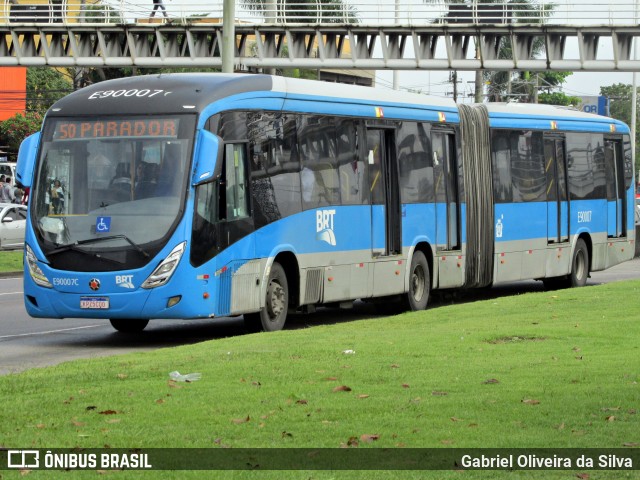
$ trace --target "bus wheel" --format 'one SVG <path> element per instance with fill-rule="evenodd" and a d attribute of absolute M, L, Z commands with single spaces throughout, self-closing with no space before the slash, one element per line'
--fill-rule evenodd
<path fill-rule="evenodd" d="M 124 333 L 138 333 L 143 331 L 150 321 L 147 319 L 139 320 L 141 319 L 110 319 L 110 322 L 113 328 L 118 331 Z"/>
<path fill-rule="evenodd" d="M 246 328 L 252 332 L 264 331 L 267 332 L 281 330 L 284 326 L 287 317 L 289 298 L 287 277 L 284 270 L 279 263 L 274 262 L 270 271 L 266 292 L 265 305 L 260 312 L 251 314 L 244 314 Z"/>
<path fill-rule="evenodd" d="M 430 291 L 430 273 L 428 264 L 425 256 L 422 251 L 415 251 L 412 258 L 410 269 L 408 291 L 405 295 L 404 303 L 406 308 L 412 311 L 424 310 L 428 302 Z"/>
<path fill-rule="evenodd" d="M 580 287 L 586 285 L 589 272 L 589 256 L 587 247 L 583 239 L 579 239 L 576 244 L 576 247 L 572 258 L 571 271 L 567 280 L 567 287 Z"/>

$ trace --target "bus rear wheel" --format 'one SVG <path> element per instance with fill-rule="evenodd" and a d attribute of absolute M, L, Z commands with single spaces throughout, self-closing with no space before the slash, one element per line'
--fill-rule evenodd
<path fill-rule="evenodd" d="M 410 270 L 408 290 L 404 298 L 404 305 L 408 310 L 415 311 L 424 310 L 427 306 L 430 293 L 430 272 L 428 263 L 424 254 L 422 251 L 415 251 L 412 258 Z"/>
<path fill-rule="evenodd" d="M 555 277 L 543 279 L 543 282 L 546 289 L 551 290 L 585 286 L 589 275 L 589 255 L 587 246 L 583 239 L 578 239 L 571 261 L 571 270 L 568 275 L 561 277 Z"/>
<path fill-rule="evenodd" d="M 578 239 L 572 259 L 571 267 L 571 271 L 567 279 L 567 287 L 580 287 L 586 285 L 589 272 L 589 256 L 587 246 L 583 239 Z"/>
<path fill-rule="evenodd" d="M 289 300 L 288 284 L 286 274 L 282 266 L 275 261 L 270 270 L 265 299 L 265 304 L 259 313 L 244 314 L 245 327 L 252 332 L 256 332 L 263 331 L 268 332 L 281 330 L 284 326 L 287 317 Z"/>
<path fill-rule="evenodd" d="M 110 319 L 110 322 L 113 328 L 119 332 L 126 333 L 137 333 L 142 332 L 149 323 L 149 319 Z"/>

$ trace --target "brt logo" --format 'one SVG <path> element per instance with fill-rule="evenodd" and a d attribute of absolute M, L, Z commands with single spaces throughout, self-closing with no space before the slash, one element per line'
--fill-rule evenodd
<path fill-rule="evenodd" d="M 316 233 L 317 231 L 316 240 L 323 241 L 333 246 L 337 245 L 334 232 L 334 224 L 335 208 L 330 210 L 316 210 Z"/>

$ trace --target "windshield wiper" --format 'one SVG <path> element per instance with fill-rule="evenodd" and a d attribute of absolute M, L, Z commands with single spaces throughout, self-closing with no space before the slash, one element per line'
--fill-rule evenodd
<path fill-rule="evenodd" d="M 119 265 L 123 265 L 125 262 L 102 256 L 102 255 L 98 253 L 92 252 L 79 248 L 79 242 L 76 243 L 68 244 L 55 249 L 47 253 L 47 255 L 55 255 L 63 252 L 72 250 L 87 255 L 97 258 L 101 260 L 113 263 Z"/>
<path fill-rule="evenodd" d="M 117 239 L 123 239 L 129 243 L 132 247 L 146 258 L 150 256 L 148 252 L 147 252 L 125 234 L 119 234 L 108 236 L 81 240 L 65 245 L 60 246 L 52 251 L 48 252 L 48 255 L 54 255 L 66 251 L 73 250 L 88 254 L 92 254 L 97 257 L 104 259 L 107 259 L 98 254 L 94 254 L 80 248 L 80 246 L 92 243 L 97 243 Z"/>

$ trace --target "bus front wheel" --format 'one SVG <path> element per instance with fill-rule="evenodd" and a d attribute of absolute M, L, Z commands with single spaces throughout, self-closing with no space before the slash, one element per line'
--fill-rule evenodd
<path fill-rule="evenodd" d="M 289 297 L 287 277 L 283 268 L 279 263 L 274 262 L 270 270 L 265 299 L 265 304 L 259 313 L 244 314 L 245 325 L 248 330 L 252 332 L 264 331 L 267 332 L 281 330 L 284 326 L 288 311 Z"/>
<path fill-rule="evenodd" d="M 142 332 L 149 323 L 149 319 L 110 319 L 110 322 L 113 328 L 119 332 L 126 333 L 137 333 Z"/>
<path fill-rule="evenodd" d="M 412 311 L 424 310 L 427 306 L 430 292 L 430 275 L 429 266 L 423 251 L 415 251 L 412 258 L 410 270 L 408 290 L 404 299 L 405 307 Z"/>

